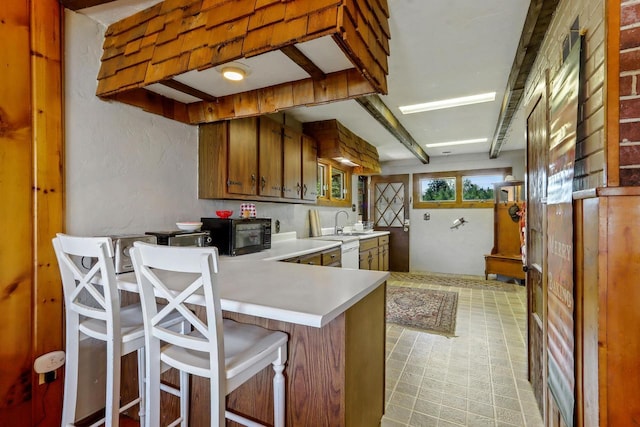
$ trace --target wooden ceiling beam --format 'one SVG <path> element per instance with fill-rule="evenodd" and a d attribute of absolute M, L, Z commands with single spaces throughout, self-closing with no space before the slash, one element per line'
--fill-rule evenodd
<path fill-rule="evenodd" d="M 356 99 L 357 102 L 364 108 L 401 143 L 416 157 L 424 164 L 428 164 L 430 160 L 426 153 L 399 121 L 378 95 L 368 95 Z"/>
<path fill-rule="evenodd" d="M 75 11 L 86 8 L 100 5 L 110 3 L 116 0 L 59 0 L 61 5 L 70 10 Z"/>
<path fill-rule="evenodd" d="M 524 90 L 527 78 L 532 68 L 541 46 L 543 40 L 551 21 L 552 16 L 560 0 L 532 0 L 529 7 L 516 53 L 509 76 L 500 112 L 489 153 L 490 158 L 497 158 L 502 147 L 506 133 L 524 95 Z"/>
<path fill-rule="evenodd" d="M 279 50 L 283 53 L 299 66 L 310 75 L 312 79 L 317 80 L 321 80 L 325 78 L 326 74 L 312 61 L 302 52 L 298 48 L 293 45 L 289 45 L 284 47 Z"/>
<path fill-rule="evenodd" d="M 174 79 L 170 79 L 164 81 L 158 82 L 167 87 L 171 88 L 180 92 L 200 99 L 204 101 L 216 102 L 218 98 L 207 93 L 194 88 L 185 84 Z"/>

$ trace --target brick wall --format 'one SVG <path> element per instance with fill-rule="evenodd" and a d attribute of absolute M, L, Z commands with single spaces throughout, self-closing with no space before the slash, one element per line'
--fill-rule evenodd
<path fill-rule="evenodd" d="M 620 77 L 619 81 L 620 99 L 620 145 L 619 149 L 620 159 L 620 186 L 640 185 L 640 0 L 621 1 L 620 20 Z"/>
<path fill-rule="evenodd" d="M 525 88 L 524 107 L 529 106 L 538 96 L 538 90 L 545 77 L 546 70 L 549 71 L 550 83 L 550 91 L 553 91 L 553 79 L 562 64 L 562 43 L 567 36 L 574 21 L 578 16 L 580 28 L 585 36 L 585 55 L 586 61 L 584 70 L 585 86 L 585 98 L 584 119 L 579 125 L 579 139 L 576 146 L 575 176 L 579 189 L 589 189 L 605 185 L 605 139 L 604 128 L 605 116 L 603 100 L 603 91 L 605 76 L 605 41 L 604 0 L 561 0 L 548 31 Z"/>

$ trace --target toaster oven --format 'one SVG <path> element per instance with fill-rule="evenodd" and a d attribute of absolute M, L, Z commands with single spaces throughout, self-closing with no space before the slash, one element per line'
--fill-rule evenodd
<path fill-rule="evenodd" d="M 185 231 L 177 230 L 175 231 L 151 232 L 146 232 L 147 235 L 151 235 L 156 237 L 158 245 L 179 246 L 195 246 L 199 247 L 208 246 L 210 243 L 210 236 L 208 231 Z"/>
<path fill-rule="evenodd" d="M 155 236 L 149 235 L 114 235 L 109 236 L 112 240 L 114 251 L 114 265 L 116 274 L 127 273 L 133 271 L 133 266 L 129 251 L 133 246 L 134 242 L 139 241 L 147 243 L 156 244 L 157 240 Z"/>

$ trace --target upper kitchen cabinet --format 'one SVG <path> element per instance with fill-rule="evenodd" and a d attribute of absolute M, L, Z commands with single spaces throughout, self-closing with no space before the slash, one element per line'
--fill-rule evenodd
<path fill-rule="evenodd" d="M 199 129 L 199 185 L 198 190 L 199 198 L 311 203 L 316 202 L 316 145 L 313 139 L 268 117 L 229 120 L 201 125 Z"/>
<path fill-rule="evenodd" d="M 259 151 L 258 155 L 259 159 L 260 179 L 258 189 L 258 193 L 263 196 L 274 197 L 281 197 L 283 189 L 283 157 L 282 126 L 277 122 L 266 117 L 260 117 L 259 126 Z"/>
<path fill-rule="evenodd" d="M 302 139 L 302 198 L 307 201 L 316 202 L 318 195 L 317 189 L 318 175 L 317 150 L 317 142 L 312 138 L 303 134 Z"/>
<path fill-rule="evenodd" d="M 226 191 L 231 194 L 246 195 L 252 196 L 256 195 L 257 185 L 258 166 L 257 145 L 258 147 L 257 119 L 253 118 L 234 120 L 228 122 L 228 142 L 227 146 L 228 156 Z"/>
<path fill-rule="evenodd" d="M 283 188 L 282 194 L 284 198 L 291 199 L 302 199 L 302 167 L 301 163 L 302 159 L 302 134 L 285 126 L 283 136 L 283 151 L 284 155 Z"/>
<path fill-rule="evenodd" d="M 317 141 L 317 155 L 318 159 L 317 174 L 317 192 L 318 204 L 328 206 L 350 207 L 352 203 L 351 180 L 353 174 L 362 175 L 372 175 L 379 174 L 381 170 L 377 148 L 352 132 L 336 119 L 303 123 L 304 133 Z"/>

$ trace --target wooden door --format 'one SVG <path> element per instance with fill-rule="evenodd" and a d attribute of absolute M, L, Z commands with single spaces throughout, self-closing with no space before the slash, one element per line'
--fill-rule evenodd
<path fill-rule="evenodd" d="M 34 358 L 51 351 L 63 349 L 62 328 L 62 288 L 51 240 L 55 233 L 63 231 L 63 173 L 62 104 L 62 62 L 61 9 L 58 0 L 6 1 L 0 11 L 0 61 L 3 77 L 0 83 L 0 193 L 2 197 L 0 216 L 3 232 L 0 244 L 0 340 L 0 424 L 8 426 L 59 426 L 61 417 L 63 369 L 57 369 L 55 381 L 41 384 L 33 368 Z"/>
<path fill-rule="evenodd" d="M 390 175 L 388 176 L 374 176 L 371 180 L 371 189 L 373 193 L 373 211 L 374 229 L 390 232 L 389 247 L 389 271 L 409 272 L 409 188 L 409 175 Z"/>
<path fill-rule="evenodd" d="M 257 118 L 251 118 L 237 119 L 229 121 L 228 153 L 228 170 L 227 191 L 234 194 L 251 195 L 257 195 L 258 161 L 258 139 Z"/>
<path fill-rule="evenodd" d="M 317 157 L 317 145 L 316 140 L 306 135 L 302 135 L 302 199 L 316 202 L 317 196 L 318 196 L 317 191 L 318 170 Z"/>
<path fill-rule="evenodd" d="M 258 194 L 263 196 L 280 197 L 282 193 L 282 183 L 283 179 L 282 174 L 283 163 L 282 132 L 282 126 L 277 122 L 266 117 L 260 117 L 259 142 L 259 163 L 260 179 L 258 187 Z"/>
<path fill-rule="evenodd" d="M 526 278 L 528 297 L 528 360 L 529 379 L 532 385 L 538 405 L 544 417 L 545 413 L 545 401 L 547 358 L 546 338 L 546 295 L 547 291 L 546 252 L 547 243 L 546 228 L 546 206 L 548 147 L 548 124 L 547 97 L 543 95 L 536 100 L 527 120 L 527 228 L 526 237 L 527 271 Z"/>
<path fill-rule="evenodd" d="M 302 170 L 301 165 L 302 155 L 301 138 L 302 134 L 290 128 L 285 127 L 283 135 L 284 168 L 283 177 L 283 197 L 290 199 L 301 199 L 302 193 Z"/>

